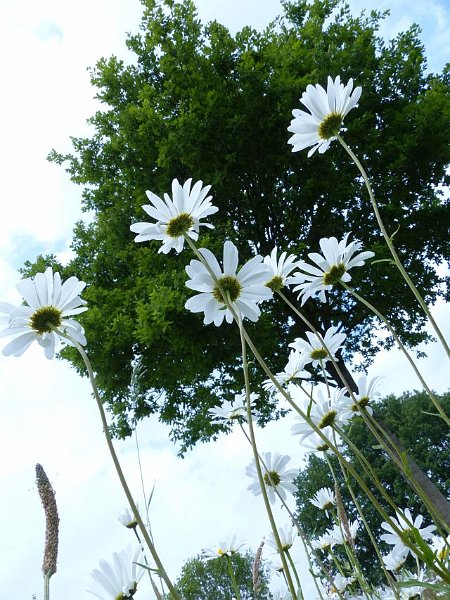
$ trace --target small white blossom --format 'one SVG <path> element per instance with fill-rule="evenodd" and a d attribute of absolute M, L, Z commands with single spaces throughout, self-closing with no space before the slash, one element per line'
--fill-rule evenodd
<path fill-rule="evenodd" d="M 292 469 L 286 470 L 285 467 L 290 460 L 290 456 L 277 453 L 272 454 L 269 452 L 261 454 L 265 466 L 261 465 L 261 468 L 266 489 L 269 500 L 273 505 L 277 498 L 275 491 L 279 494 L 284 501 L 286 501 L 286 491 L 294 493 L 297 489 L 293 481 L 298 474 L 298 469 Z M 247 475 L 253 478 L 254 482 L 247 488 L 256 495 L 261 494 L 261 490 L 255 463 L 253 461 L 245 470 Z"/>
<path fill-rule="evenodd" d="M 83 328 L 79 323 L 70 317 L 87 310 L 86 303 L 79 295 L 87 284 L 75 277 L 71 277 L 63 283 L 59 274 L 48 267 L 44 273 L 39 273 L 33 278 L 24 279 L 17 284 L 17 288 L 27 304 L 16 307 L 6 303 L 0 303 L 0 311 L 8 316 L 2 319 L 6 323 L 6 328 L 0 331 L 0 337 L 15 335 L 14 339 L 4 347 L 3 352 L 5 356 L 13 355 L 17 357 L 24 353 L 34 340 L 44 349 L 45 356 L 49 359 L 53 358 L 57 344 L 61 342 L 72 345 L 71 341 L 57 333 L 54 328 L 68 335 L 81 345 L 86 345 L 86 340 Z"/>
<path fill-rule="evenodd" d="M 130 226 L 131 231 L 137 233 L 135 242 L 141 242 L 151 240 L 159 240 L 163 242 L 158 252 L 168 253 L 173 247 L 178 253 L 184 248 L 184 233 L 194 240 L 198 240 L 199 226 L 214 227 L 206 223 L 200 223 L 200 220 L 217 212 L 218 208 L 210 204 L 211 196 L 207 196 L 211 186 L 202 187 L 203 183 L 199 181 L 191 188 L 192 179 L 188 179 L 182 187 L 176 178 L 172 183 L 172 198 L 166 193 L 163 200 L 149 190 L 145 193 L 152 204 L 142 206 L 148 215 L 155 219 L 156 223 L 138 222 Z"/>
<path fill-rule="evenodd" d="M 326 151 L 341 129 L 344 117 L 357 105 L 363 88 L 358 87 L 353 90 L 353 82 L 351 78 L 345 87 L 341 82 L 339 75 L 334 80 L 329 76 L 326 92 L 321 85 L 308 85 L 300 100 L 310 112 L 294 109 L 293 114 L 294 118 L 287 130 L 294 134 L 289 140 L 293 152 L 312 146 L 308 153 L 309 158 L 317 149 L 321 154 Z"/>
<path fill-rule="evenodd" d="M 309 253 L 308 257 L 314 264 L 314 266 L 300 260 L 298 264 L 299 271 L 292 276 L 289 281 L 291 285 L 295 285 L 292 291 L 298 291 L 303 305 L 308 298 L 318 296 L 322 302 L 326 302 L 326 292 L 332 289 L 333 285 L 341 281 L 347 283 L 352 279 L 348 271 L 354 267 L 363 266 L 365 261 L 375 255 L 370 251 L 359 252 L 363 245 L 358 241 L 353 241 L 347 245 L 348 232 L 339 243 L 335 237 L 320 239 L 320 245 L 323 255 L 316 253 Z"/>
<path fill-rule="evenodd" d="M 213 323 L 217 326 L 221 325 L 224 319 L 230 324 L 233 320 L 233 315 L 227 305 L 226 300 L 231 304 L 236 312 L 252 321 L 257 321 L 261 313 L 258 303 L 271 297 L 272 293 L 264 284 L 267 279 L 268 267 L 264 264 L 261 256 L 256 256 L 249 260 L 237 273 L 238 261 L 238 252 L 236 246 L 230 241 L 226 241 L 223 250 L 223 271 L 214 255 L 208 249 L 202 248 L 199 251 L 209 266 L 210 270 L 214 273 L 215 280 L 211 275 L 207 267 L 199 260 L 193 259 L 187 267 L 186 271 L 190 278 L 186 283 L 187 287 L 200 293 L 188 299 L 184 307 L 192 312 L 204 312 L 204 324 Z M 227 298 L 222 297 L 224 292 Z"/>
<path fill-rule="evenodd" d="M 314 497 L 310 499 L 310 503 L 322 510 L 326 511 L 336 504 L 336 500 L 334 492 L 331 488 L 320 488 Z"/>
<path fill-rule="evenodd" d="M 278 291 L 289 283 L 289 276 L 297 267 L 296 256 L 291 254 L 288 256 L 286 252 L 282 252 L 279 258 L 277 258 L 277 246 L 272 251 L 270 255 L 264 258 L 264 263 L 268 266 L 270 273 L 269 278 L 265 284 L 273 291 Z"/>
<path fill-rule="evenodd" d="M 92 594 L 103 600 L 123 600 L 133 598 L 138 586 L 138 584 L 143 575 L 144 569 L 137 564 L 142 562 L 142 551 L 139 547 L 134 553 L 130 546 L 127 550 L 122 552 L 113 554 L 113 565 L 111 566 L 107 561 L 101 560 L 99 564 L 100 568 L 93 571 L 91 575 L 97 585 L 97 588 L 102 587 L 106 594 L 90 590 Z"/>
<path fill-rule="evenodd" d="M 403 510 L 399 510 L 398 514 L 398 518 L 392 517 L 391 520 L 401 532 L 399 535 L 392 526 L 386 522 L 381 522 L 381 527 L 388 532 L 380 536 L 387 544 L 392 545 L 399 550 L 404 550 L 407 554 L 412 550 L 403 542 L 406 537 L 414 544 L 414 539 L 412 535 L 413 529 L 425 540 L 431 540 L 433 537 L 433 532 L 436 528 L 433 524 L 421 529 L 424 516 L 419 515 L 414 519 L 408 507 Z"/>
<path fill-rule="evenodd" d="M 338 333 L 338 328 L 332 325 L 325 333 L 323 337 L 319 337 L 319 335 L 312 332 L 306 332 L 308 342 L 302 338 L 297 338 L 288 346 L 295 349 L 301 353 L 306 353 L 309 361 L 314 366 L 318 366 L 323 365 L 332 358 L 334 359 L 336 354 L 341 348 L 346 336 L 344 333 Z"/>
<path fill-rule="evenodd" d="M 237 543 L 235 534 L 229 541 L 222 541 L 219 545 L 212 548 L 207 548 L 202 550 L 202 556 L 205 560 L 209 560 L 226 556 L 230 557 L 234 554 L 238 553 L 239 551 L 245 544 L 245 542 Z"/>
<path fill-rule="evenodd" d="M 289 550 L 292 546 L 297 536 L 297 531 L 291 523 L 283 527 L 278 528 L 278 533 L 280 540 L 281 546 L 284 551 Z M 270 532 L 266 537 L 266 543 L 271 547 L 277 552 L 279 551 L 275 539 L 273 532 Z"/>

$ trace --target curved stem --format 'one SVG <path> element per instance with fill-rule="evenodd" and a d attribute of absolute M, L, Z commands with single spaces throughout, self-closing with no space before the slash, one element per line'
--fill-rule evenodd
<path fill-rule="evenodd" d="M 403 266 L 393 244 L 391 239 L 386 230 L 379 211 L 367 174 L 359 160 L 350 148 L 345 142 L 340 135 L 336 135 L 338 140 L 349 155 L 357 167 L 363 178 L 366 186 L 377 222 L 395 263 L 402 276 L 413 293 L 430 322 L 444 349 L 450 359 L 450 348 L 447 343 L 444 336 L 434 319 L 428 307 Z"/>
<path fill-rule="evenodd" d="M 289 568 L 283 551 L 281 542 L 266 490 L 266 484 L 263 476 L 257 448 L 251 410 L 250 390 L 247 357 L 247 347 L 244 330 L 240 317 L 238 315 L 237 323 L 240 333 L 244 375 L 247 403 L 247 416 L 251 443 L 258 479 L 266 510 L 277 547 L 279 552 L 288 586 L 293 598 L 297 598 L 297 594 L 294 586 Z"/>
<path fill-rule="evenodd" d="M 129 488 L 112 442 L 106 417 L 102 402 L 97 387 L 92 367 L 89 359 L 83 347 L 75 340 L 65 333 L 58 330 L 56 330 L 59 335 L 69 340 L 76 348 L 80 354 L 86 367 L 93 392 L 101 418 L 104 433 L 108 448 L 121 484 L 139 528 L 153 559 L 159 573 L 166 584 L 170 592 L 172 600 L 180 600 L 180 598 L 167 574 L 154 546 L 140 515 Z"/>
<path fill-rule="evenodd" d="M 236 596 L 236 600 L 241 600 L 241 597 L 238 584 L 235 575 L 233 568 L 233 567 L 230 556 L 226 555 L 227 565 L 228 570 L 232 584 L 232 587 Z"/>
<path fill-rule="evenodd" d="M 440 416 L 444 419 L 447 424 L 450 425 L 450 419 L 445 412 L 432 391 L 427 384 L 421 374 L 417 366 L 401 341 L 399 337 L 384 315 L 379 311 L 369 302 L 352 289 L 344 282 L 340 281 L 341 285 L 351 294 L 368 308 L 382 321 L 396 341 L 400 349 L 404 354 L 422 385 L 438 411 Z"/>

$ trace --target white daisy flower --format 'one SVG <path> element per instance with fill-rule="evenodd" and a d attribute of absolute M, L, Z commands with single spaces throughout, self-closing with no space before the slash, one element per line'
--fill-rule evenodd
<path fill-rule="evenodd" d="M 388 532 L 379 537 L 388 544 L 392 545 L 399 550 L 403 550 L 408 554 L 411 550 L 404 542 L 404 538 L 414 544 L 413 528 L 424 540 L 432 540 L 433 536 L 433 532 L 436 528 L 433 524 L 421 529 L 421 527 L 424 517 L 419 514 L 414 520 L 408 507 L 403 510 L 399 510 L 398 514 L 398 518 L 393 517 L 391 518 L 394 523 L 401 532 L 399 535 L 390 524 L 386 522 L 381 522 L 381 527 Z"/>
<path fill-rule="evenodd" d="M 311 540 L 311 544 L 312 548 L 321 550 L 325 550 L 332 549 L 334 545 L 336 545 L 336 541 L 330 533 L 331 532 L 327 531 L 325 533 L 319 536 L 315 539 Z"/>
<path fill-rule="evenodd" d="M 311 332 L 306 332 L 308 341 L 301 338 L 297 338 L 288 346 L 297 350 L 302 353 L 305 352 L 308 356 L 312 366 L 318 366 L 323 365 L 332 357 L 334 360 L 336 354 L 340 349 L 346 337 L 345 333 L 338 333 L 338 328 L 332 325 L 321 339 L 318 335 Z"/>
<path fill-rule="evenodd" d="M 113 567 L 107 561 L 101 560 L 99 564 L 100 569 L 96 569 L 90 574 L 94 580 L 107 594 L 89 590 L 94 595 L 102 600 L 120 600 L 131 599 L 136 592 L 139 581 L 144 573 L 144 569 L 137 564 L 142 562 L 142 551 L 139 547 L 134 553 L 130 545 L 127 550 L 122 552 L 113 554 Z"/>
<path fill-rule="evenodd" d="M 333 388 L 330 398 L 321 388 L 318 392 L 318 399 L 312 400 L 307 398 L 303 401 L 302 412 L 310 418 L 305 420 L 300 414 L 296 415 L 297 422 L 291 427 L 292 434 L 301 436 L 301 442 L 307 437 L 316 432 L 311 425 L 313 424 L 319 429 L 324 431 L 332 428 L 335 424 L 344 425 L 349 421 L 342 409 L 346 406 L 346 389 Z"/>
<path fill-rule="evenodd" d="M 162 240 L 162 245 L 158 252 L 168 253 L 173 247 L 178 253 L 184 248 L 184 233 L 194 240 L 198 240 L 199 226 L 214 228 L 209 224 L 199 221 L 217 212 L 218 208 L 211 204 L 211 198 L 208 194 L 211 186 L 202 187 L 203 181 L 197 181 L 191 189 L 192 179 L 188 179 L 182 187 L 176 178 L 172 183 L 172 199 L 166 192 L 163 200 L 150 191 L 145 192 L 152 205 L 144 205 L 143 208 L 148 215 L 157 221 L 156 223 L 138 222 L 130 226 L 131 231 L 138 234 L 135 238 L 135 242 L 141 242 L 151 240 Z"/>
<path fill-rule="evenodd" d="M 206 548 L 202 550 L 202 559 L 209 560 L 226 556 L 230 557 L 234 554 L 239 552 L 239 550 L 246 544 L 243 542 L 238 544 L 236 541 L 236 537 L 234 534 L 230 541 L 222 541 L 219 545 L 212 548 Z"/>
<path fill-rule="evenodd" d="M 265 466 L 261 465 L 264 480 L 269 501 L 273 504 L 276 500 L 277 496 L 276 491 L 285 502 L 287 497 L 286 492 L 294 493 L 297 489 L 293 481 L 298 474 L 298 469 L 285 470 L 286 465 L 290 460 L 290 456 L 277 453 L 273 455 L 270 452 L 261 454 Z M 255 480 L 248 488 L 255 495 L 260 495 L 261 491 L 255 463 L 253 462 L 246 467 L 246 474 Z"/>
<path fill-rule="evenodd" d="M 129 508 L 127 508 L 122 512 L 124 513 L 119 513 L 118 518 L 119 522 L 127 528 L 131 529 L 135 529 L 137 527 L 138 523 L 132 512 Z M 139 511 L 139 507 L 137 506 L 137 507 Z"/>
<path fill-rule="evenodd" d="M 234 402 L 224 400 L 220 407 L 209 408 L 208 412 L 212 418 L 210 423 L 222 424 L 228 422 L 234 422 L 241 419 L 245 420 L 247 419 L 246 400 L 245 392 L 241 394 L 236 394 L 235 397 Z M 259 396 L 255 393 L 251 393 L 250 398 L 251 406 L 255 403 Z"/>
<path fill-rule="evenodd" d="M 349 533 L 350 539 L 347 539 L 347 535 L 343 527 L 336 524 L 327 532 L 333 540 L 336 545 L 348 543 L 355 540 L 356 538 L 357 531 L 359 527 L 359 523 L 356 519 L 355 521 L 349 521 L 348 525 L 349 527 Z"/>
<path fill-rule="evenodd" d="M 278 528 L 278 533 L 282 549 L 285 551 L 289 550 L 292 546 L 297 536 L 297 530 L 293 526 L 291 522 L 284 527 Z M 266 537 L 266 543 L 278 553 L 278 548 L 272 531 Z"/>
<path fill-rule="evenodd" d="M 187 287 L 201 293 L 187 300 L 184 307 L 193 312 L 204 312 L 204 324 L 214 323 L 218 327 L 225 319 L 230 324 L 233 320 L 233 316 L 226 303 L 221 290 L 226 294 L 229 301 L 238 313 L 252 321 L 257 321 L 260 315 L 258 303 L 271 297 L 273 293 L 264 284 L 267 280 L 268 268 L 263 262 L 262 257 L 258 255 L 249 260 L 237 273 L 238 261 L 238 252 L 236 246 L 230 241 L 226 241 L 223 250 L 223 271 L 214 255 L 208 249 L 202 248 L 198 250 L 207 262 L 216 279 L 212 277 L 206 266 L 200 261 L 195 259 L 186 267 L 186 271 L 190 278 L 186 283 Z"/>
<path fill-rule="evenodd" d="M 291 350 L 289 357 L 288 362 L 283 371 L 276 374 L 275 378 L 280 386 L 285 386 L 293 380 L 296 379 L 309 379 L 312 375 L 304 369 L 305 365 L 311 362 L 308 355 L 304 352 L 300 352 L 297 350 Z M 277 389 L 272 380 L 268 379 L 263 382 L 263 387 L 268 391 L 274 391 Z"/>
<path fill-rule="evenodd" d="M 50 359 L 54 356 L 56 346 L 58 342 L 64 342 L 72 345 L 70 341 L 58 335 L 52 328 L 56 328 L 70 336 L 81 345 L 86 345 L 86 340 L 83 328 L 78 322 L 68 317 L 75 315 L 87 310 L 86 302 L 78 296 L 87 284 L 72 276 L 62 284 L 59 273 L 53 273 L 52 268 L 48 267 L 44 273 L 39 273 L 33 278 L 24 279 L 18 283 L 17 288 L 27 304 L 18 307 L 5 303 L 0 303 L 0 312 L 7 314 L 7 327 L 0 332 L 0 337 L 15 335 L 14 339 L 5 346 L 2 353 L 7 356 L 13 355 L 18 357 L 24 353 L 34 340 L 44 348 L 45 356 Z"/>
<path fill-rule="evenodd" d="M 347 245 L 347 240 L 350 234 L 348 232 L 340 242 L 334 237 L 321 239 L 319 243 L 323 254 L 313 253 L 308 254 L 309 259 L 315 264 L 311 265 L 303 261 L 298 262 L 299 271 L 290 277 L 289 283 L 295 286 L 292 291 L 299 291 L 303 306 L 308 298 L 318 296 L 322 302 L 326 302 L 326 292 L 332 289 L 333 285 L 341 281 L 346 283 L 350 281 L 351 277 L 348 271 L 354 267 L 363 266 L 365 261 L 375 255 L 372 251 L 359 252 L 363 245 L 358 241 L 353 241 Z"/>
<path fill-rule="evenodd" d="M 395 546 L 388 554 L 382 557 L 384 565 L 388 571 L 398 571 L 404 564 L 408 554 L 408 551 L 402 548 Z"/>
<path fill-rule="evenodd" d="M 344 401 L 343 416 L 349 420 L 353 417 L 360 414 L 359 409 L 364 409 L 368 414 L 373 415 L 373 410 L 369 404 L 380 394 L 376 389 L 376 387 L 381 377 L 374 377 L 369 380 L 364 373 L 358 380 L 358 390 L 353 394 L 354 398 L 345 398 Z"/>
<path fill-rule="evenodd" d="M 293 110 L 294 118 L 287 130 L 294 134 L 288 141 L 293 147 L 291 151 L 295 152 L 311 146 L 308 154 L 308 158 L 317 150 L 322 154 L 328 149 L 331 143 L 335 139 L 342 127 L 343 120 L 350 110 L 356 107 L 361 95 L 362 88 L 358 87 L 353 90 L 353 82 L 351 78 L 345 87 L 340 81 L 340 76 L 336 77 L 334 81 L 328 76 L 327 92 L 321 85 L 308 85 L 300 100 L 310 112 L 297 109 Z"/>
<path fill-rule="evenodd" d="M 310 499 L 310 503 L 322 510 L 326 511 L 332 508 L 336 504 L 336 500 L 334 492 L 331 488 L 320 488 L 314 497 Z"/>
<path fill-rule="evenodd" d="M 296 267 L 297 269 L 296 255 L 288 255 L 283 251 L 278 259 L 277 254 L 278 250 L 276 246 L 270 254 L 264 258 L 264 263 L 270 268 L 270 277 L 266 284 L 273 292 L 281 290 L 289 281 L 289 276 Z"/>
<path fill-rule="evenodd" d="M 320 457 L 323 457 L 323 453 L 330 451 L 330 445 L 337 447 L 341 444 L 341 440 L 339 436 L 333 432 L 333 428 L 327 427 L 321 431 L 322 435 L 326 438 L 327 442 L 315 432 L 305 438 L 301 439 L 300 444 L 305 450 L 305 454 L 314 454 Z M 294 436 L 295 432 L 293 432 Z"/>

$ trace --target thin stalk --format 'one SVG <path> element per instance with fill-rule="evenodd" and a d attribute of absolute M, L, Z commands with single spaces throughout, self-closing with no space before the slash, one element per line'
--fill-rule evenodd
<path fill-rule="evenodd" d="M 106 417 L 101 399 L 96 385 L 94 373 L 89 359 L 83 347 L 75 340 L 62 331 L 54 329 L 59 335 L 67 339 L 74 345 L 79 352 L 87 369 L 89 378 L 101 419 L 104 433 L 108 448 L 121 484 L 142 535 L 152 556 L 154 562 L 160 575 L 165 582 L 171 594 L 172 600 L 181 600 L 165 570 L 154 545 L 142 520 L 127 483 L 112 442 Z"/>
<path fill-rule="evenodd" d="M 236 595 L 236 600 L 241 600 L 241 597 L 238 584 L 235 575 L 233 568 L 233 567 L 230 556 L 226 555 L 227 565 L 228 570 L 232 584 L 232 587 Z"/>
<path fill-rule="evenodd" d="M 404 354 L 416 375 L 441 416 L 450 427 L 450 419 L 446 414 L 439 402 L 423 378 L 417 366 L 397 334 L 384 315 L 369 302 L 346 284 L 345 282 L 340 281 L 341 285 L 351 294 L 373 312 L 385 325 L 397 343 L 400 349 Z"/>
<path fill-rule="evenodd" d="M 45 574 L 44 577 L 44 600 L 49 600 L 50 596 L 50 585 L 49 587 L 50 581 L 50 576 L 49 574 Z"/>
<path fill-rule="evenodd" d="M 357 167 L 363 178 L 368 192 L 374 213 L 383 236 L 398 269 L 420 305 L 429 320 L 448 356 L 450 359 L 450 349 L 443 334 L 434 319 L 428 307 L 403 266 L 393 244 L 391 237 L 388 234 L 383 222 L 366 172 L 359 160 L 350 148 L 345 142 L 340 135 L 336 135 L 338 140 L 349 155 Z"/>
<path fill-rule="evenodd" d="M 266 489 L 266 485 L 263 476 L 257 448 L 255 435 L 251 411 L 250 388 L 247 358 L 247 346 L 245 338 L 243 325 L 239 315 L 238 315 L 237 323 L 240 335 L 244 377 L 247 403 L 247 416 L 251 443 L 257 474 L 264 503 L 276 544 L 278 548 L 283 566 L 284 572 L 290 592 L 294 598 L 297 596 L 288 565 L 284 555 L 281 542 L 271 508 Z"/>

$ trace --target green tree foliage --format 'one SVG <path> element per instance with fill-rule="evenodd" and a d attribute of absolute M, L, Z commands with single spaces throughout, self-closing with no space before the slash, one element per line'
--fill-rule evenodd
<path fill-rule="evenodd" d="M 238 584 L 242 600 L 266 600 L 270 597 L 268 584 L 269 578 L 267 568 L 262 562 L 259 569 L 259 589 L 254 593 L 252 573 L 254 556 L 250 551 L 244 554 L 235 553 L 229 558 L 225 556 L 207 561 L 202 560 L 200 556 L 187 561 L 182 568 L 181 574 L 175 586 L 183 600 L 229 600 L 235 596 L 231 583 L 227 561 L 230 560 L 236 580 Z"/>
<path fill-rule="evenodd" d="M 401 444 L 447 498 L 450 492 L 450 440 L 446 423 L 436 415 L 435 409 L 425 392 L 406 393 L 399 397 L 389 396 L 374 406 L 374 417 L 396 434 Z M 347 429 L 348 436 L 362 453 L 374 470 L 382 484 L 399 508 L 409 507 L 414 515 L 420 514 L 427 515 L 428 511 L 410 485 L 376 442 L 361 419 L 354 419 Z M 325 513 L 311 504 L 310 500 L 321 487 L 335 487 L 327 461 L 312 455 L 297 479 L 298 491 L 296 498 L 298 519 L 305 533 L 313 537 L 323 534 L 332 523 Z M 357 555 L 366 573 L 375 583 L 383 577 L 378 561 L 374 561 L 374 550 L 367 533 L 361 525 L 356 539 Z M 383 519 L 365 494 L 360 491 L 356 482 L 350 481 L 352 488 L 375 537 L 379 540 L 379 536 L 383 531 L 380 526 Z M 336 459 L 332 456 L 331 461 L 348 516 L 352 520 L 360 517 L 345 482 L 344 477 Z M 345 445 L 344 454 L 354 466 L 388 513 L 393 514 L 392 510 L 382 498 L 370 480 L 365 468 L 361 466 L 353 452 Z M 440 401 L 447 413 L 450 409 L 450 393 L 440 396 Z M 386 553 L 393 548 L 381 542 L 380 546 Z M 429 525 L 428 517 L 424 517 Z"/>
<path fill-rule="evenodd" d="M 448 235 L 450 212 L 438 186 L 446 181 L 445 168 L 450 158 L 447 133 L 450 128 L 449 73 L 426 74 L 426 61 L 416 25 L 386 44 L 377 34 L 381 13 L 354 17 L 340 0 L 284 1 L 284 14 L 260 33 L 247 26 L 234 36 L 217 21 L 202 25 L 190 0 L 143 0 L 144 11 L 140 33 L 128 36 L 127 45 L 136 60 L 129 66 L 114 57 L 100 59 L 90 75 L 102 108 L 91 119 L 92 137 L 72 139 L 74 152 L 66 156 L 53 151 L 50 160 L 65 165 L 72 180 L 82 186 L 83 206 L 90 218 L 76 225 L 73 242 L 75 257 L 63 271 L 86 280 L 89 310 L 79 317 L 87 331 L 88 347 L 103 397 L 114 416 L 117 436 L 129 435 L 133 422 L 155 412 L 172 428 L 172 437 L 180 441 L 182 450 L 215 434 L 206 411 L 241 390 L 243 384 L 239 339 L 234 327 L 203 327 L 201 316 L 188 313 L 183 305 L 191 293 L 185 286 L 185 266 L 193 256 L 190 250 L 166 256 L 157 253 L 158 243 L 135 244 L 129 226 L 147 218 L 142 209 L 148 189 L 160 195 L 169 191 L 173 177 L 183 182 L 190 177 L 211 185 L 215 204 L 221 210 L 212 220 L 216 230 L 201 237 L 201 243 L 218 254 L 226 237 L 238 245 L 242 262 L 257 252 L 267 255 L 274 246 L 305 257 L 308 251 L 317 251 L 320 238 L 350 232 L 381 259 L 388 256 L 371 212 L 367 194 L 353 164 L 337 142 L 324 156 L 293 153 L 287 143 L 291 112 L 308 83 L 326 84 L 326 76 L 340 74 L 344 83 L 351 77 L 364 89 L 359 108 L 347 116 L 345 138 L 362 159 L 371 176 L 384 219 L 405 265 L 428 303 L 449 294 L 433 267 L 449 256 Z M 389 261 L 382 261 L 354 273 L 353 282 L 400 330 L 404 342 L 413 346 L 426 338 L 424 319 L 403 281 Z M 390 346 L 392 339 L 375 343 L 370 336 L 374 321 L 364 306 L 357 305 L 348 294 L 335 291 L 327 305 L 310 299 L 303 308 L 308 319 L 322 332 L 335 323 L 348 334 L 345 357 L 360 351 L 368 362 L 381 345 Z M 285 367 L 287 344 L 306 330 L 302 322 L 276 300 L 266 303 L 264 315 L 249 333 L 275 373 Z M 260 408 L 263 422 L 277 414 L 261 389 Z M 130 378 L 137 359 L 142 366 L 138 393 L 130 394 Z M 265 376 L 255 367 L 251 374 L 256 390 Z M 82 370 L 78 356 L 69 349 L 64 354 Z M 28 265 L 27 273 L 35 272 L 35 265 Z"/>

